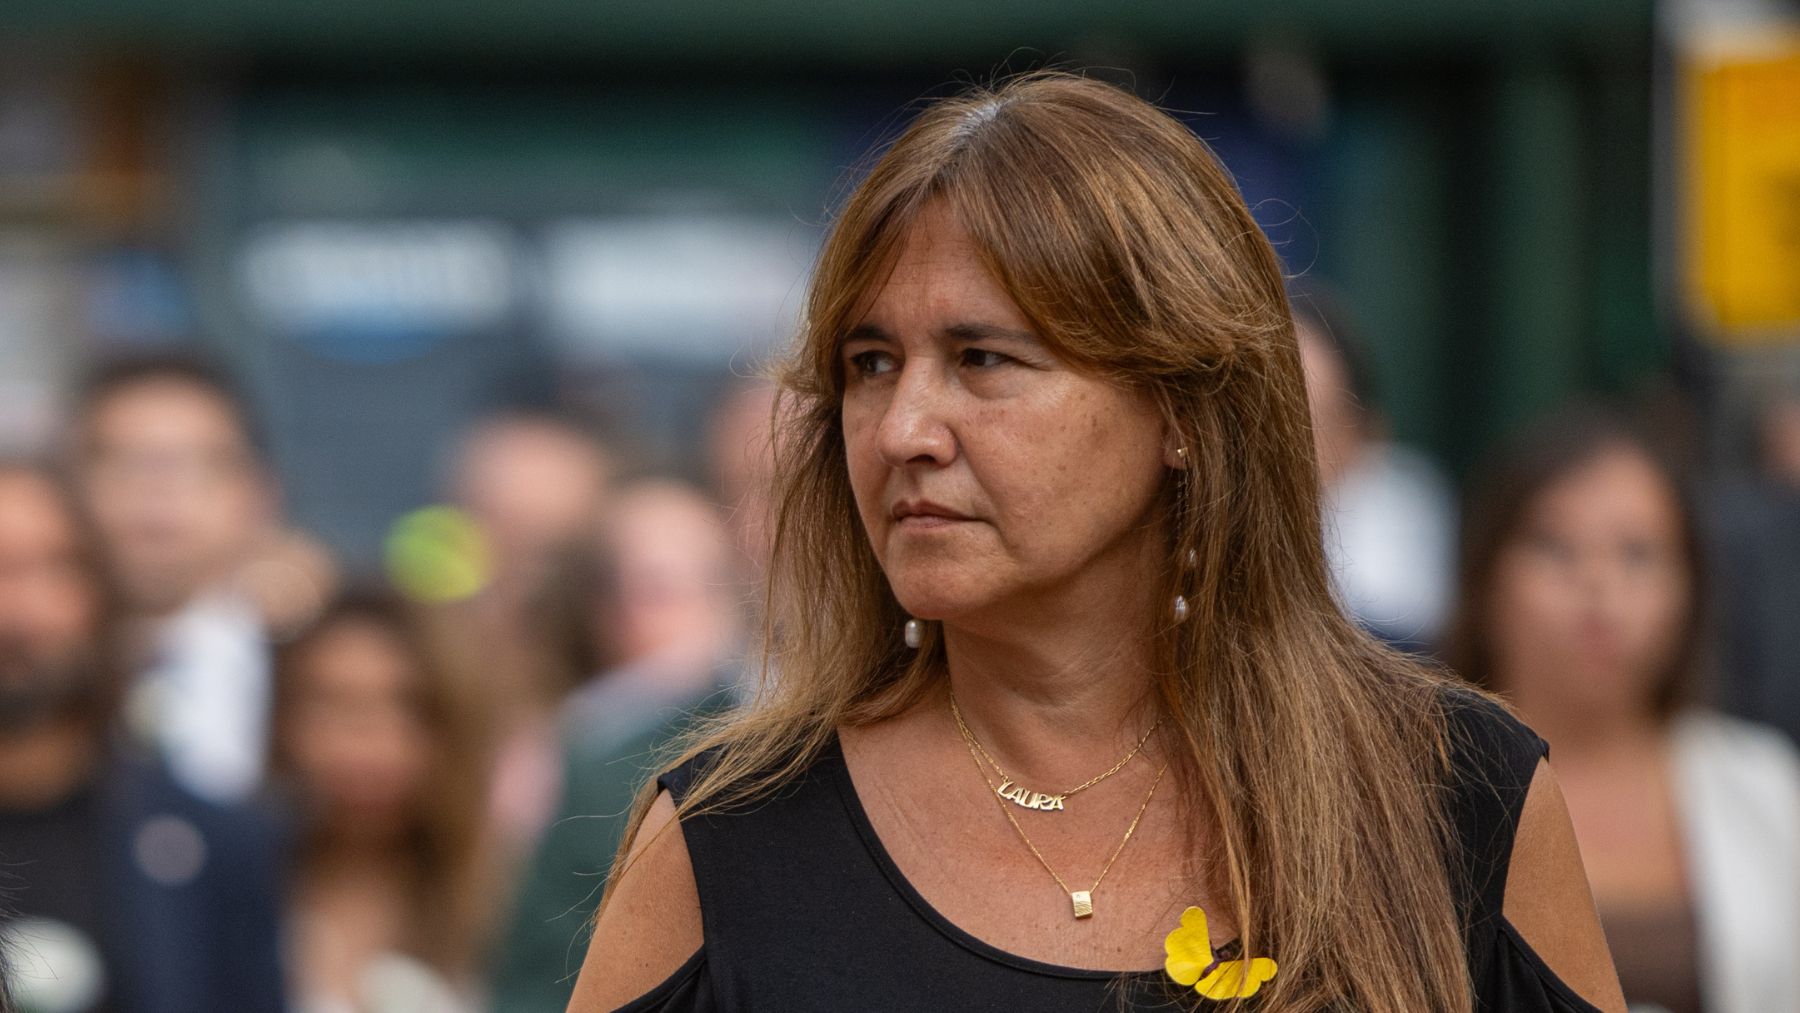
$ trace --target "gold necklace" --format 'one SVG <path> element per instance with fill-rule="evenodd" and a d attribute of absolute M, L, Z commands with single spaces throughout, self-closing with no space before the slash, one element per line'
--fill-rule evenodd
<path fill-rule="evenodd" d="M 1086 890 L 1071 890 L 1036 847 L 1005 803 L 997 799 L 1000 810 L 1021 840 L 1061 889 L 1070 896 L 1074 918 L 1078 920 L 1090 917 L 1093 913 L 1093 896 L 1133 835 L 1168 767 L 1166 761 L 1158 772 L 1139 809 L 1128 826 L 1119 844 L 1114 850 L 1091 886 Z M 995 787 L 985 771 L 972 738 L 966 738 L 965 742 L 979 774 L 991 789 Z"/>
<path fill-rule="evenodd" d="M 1023 808 L 1039 811 L 1065 811 L 1065 802 L 1068 797 L 1085 790 L 1116 774 L 1136 756 L 1162 723 L 1160 717 L 1123 758 L 1102 773 L 1063 793 L 1047 793 L 1030 791 L 1017 784 L 985 749 L 966 724 L 951 689 L 949 696 L 951 710 L 959 731 L 967 746 L 989 765 L 1002 780 L 996 788 L 983 771 L 983 778 L 1000 798 Z"/>

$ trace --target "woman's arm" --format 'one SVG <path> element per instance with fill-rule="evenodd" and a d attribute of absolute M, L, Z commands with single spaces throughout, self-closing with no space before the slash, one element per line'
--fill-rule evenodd
<path fill-rule="evenodd" d="M 670 795 L 665 790 L 656 798 L 633 839 L 627 859 L 611 896 L 601 911 L 569 1008 L 572 1013 L 607 1013 L 648 992 L 668 978 L 701 946 L 703 939 L 700 904 L 692 867 Z"/>
<path fill-rule="evenodd" d="M 1559 978 L 1583 997 L 1607 1013 L 1626 1013 L 1626 1006 L 1593 900 L 1572 826 L 1560 788 L 1548 764 L 1540 760 L 1529 789 L 1515 837 L 1504 897 L 1504 916 Z"/>

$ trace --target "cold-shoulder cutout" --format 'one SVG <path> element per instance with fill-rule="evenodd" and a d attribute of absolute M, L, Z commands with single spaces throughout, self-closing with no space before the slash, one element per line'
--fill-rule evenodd
<path fill-rule="evenodd" d="M 835 1013 L 846 1009 L 879 1009 L 892 1013 L 984 1008 L 1005 1013 L 1099 1013 L 1101 1010 L 1208 1009 L 1162 973 L 1086 971 L 1011 956 L 962 933 L 935 917 L 890 862 L 867 826 L 840 744 L 835 738 L 781 785 L 743 805 L 717 807 L 684 818 L 681 884 L 686 906 L 699 903 L 705 930 L 678 942 L 664 942 L 655 968 L 645 967 L 629 982 L 638 992 L 618 1013 L 722 1013 L 725 1009 L 780 1009 L 792 1013 Z M 1502 705 L 1479 691 L 1446 689 L 1443 707 L 1450 764 L 1439 783 L 1452 836 L 1445 843 L 1478 1013 L 1617 1013 L 1616 984 L 1584 956 L 1593 937 L 1542 930 L 1523 901 L 1509 904 L 1509 863 L 1520 865 L 1510 891 L 1566 901 L 1556 890 L 1578 890 L 1575 898 L 1592 909 L 1577 861 L 1571 868 L 1561 800 L 1552 792 L 1531 792 L 1548 747 Z M 686 797 L 711 758 L 700 755 L 663 774 L 658 783 L 676 802 Z M 577 1013 L 605 1013 L 612 1006 L 579 1003 L 583 994 L 601 999 L 599 982 L 578 993 Z M 620 966 L 617 957 L 592 955 L 583 978 Z M 672 817 L 673 805 L 659 798 L 657 826 Z M 1515 906 L 1529 937 L 1507 919 L 1504 907 Z M 605 986 L 605 999 L 618 1001 L 626 984 Z M 1554 968 L 1566 970 L 1580 991 L 1565 982 Z M 1550 951 L 1554 964 L 1545 961 L 1537 947 Z M 654 890 L 650 876 L 636 888 Z"/>
<path fill-rule="evenodd" d="M 634 837 L 625 862 L 614 872 L 618 879 L 610 898 L 600 913 L 575 990 L 569 1010 L 591 1013 L 633 1008 L 672 987 L 700 960 L 704 938 L 700 900 L 688 848 L 676 818 L 675 802 L 667 789 L 658 795 Z"/>
<path fill-rule="evenodd" d="M 1600 1009 L 1614 1013 L 1624 1013 L 1626 1007 L 1588 882 L 1570 819 L 1558 782 L 1547 762 L 1539 760 L 1518 823 L 1504 893 L 1504 919 L 1560 980 Z"/>

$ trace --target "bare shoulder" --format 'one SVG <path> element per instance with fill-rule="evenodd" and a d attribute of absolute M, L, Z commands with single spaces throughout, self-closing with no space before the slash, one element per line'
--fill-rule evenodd
<path fill-rule="evenodd" d="M 675 816 L 675 805 L 667 790 L 659 794 L 635 835 L 615 889 L 599 916 L 569 1009 L 583 1013 L 606 1013 L 654 989 L 682 966 L 703 943 L 700 901 L 687 848 Z"/>
<path fill-rule="evenodd" d="M 1624 1013 L 1626 1006 L 1592 898 L 1574 832 L 1558 783 L 1548 764 L 1540 760 L 1529 789 L 1514 840 L 1504 896 L 1504 915 L 1556 975 L 1585 999 L 1609 1013 Z"/>

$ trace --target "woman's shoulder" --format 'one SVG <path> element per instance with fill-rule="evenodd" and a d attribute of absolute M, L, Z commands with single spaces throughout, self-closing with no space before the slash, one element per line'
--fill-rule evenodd
<path fill-rule="evenodd" d="M 1521 804 L 1540 760 L 1548 756 L 1548 745 L 1501 701 L 1491 695 L 1471 687 L 1452 685 L 1440 689 L 1439 696 L 1452 787 L 1496 791 Z M 1514 791 L 1520 793 L 1516 800 L 1509 797 Z"/>
<path fill-rule="evenodd" d="M 1493 696 L 1473 688 L 1452 685 L 1439 690 L 1439 707 L 1442 715 L 1446 763 L 1440 797 L 1446 823 L 1459 905 L 1474 925 L 1495 922 L 1502 908 L 1514 841 L 1539 762 L 1548 754 L 1545 742 Z"/>
<path fill-rule="evenodd" d="M 718 764 L 724 752 L 725 746 L 716 745 L 692 753 L 662 771 L 655 779 L 660 790 L 668 792 L 675 803 L 680 805 L 704 777 L 706 773 Z"/>
<path fill-rule="evenodd" d="M 763 808 L 770 801 L 790 797 L 818 779 L 822 769 L 841 757 L 841 747 L 835 732 L 818 740 L 792 742 L 776 748 L 757 748 L 743 740 L 727 738 L 697 747 L 656 776 L 656 783 L 680 807 L 697 792 L 701 794 L 700 808 L 712 812 L 740 812 Z"/>
<path fill-rule="evenodd" d="M 1451 731 L 1464 734 L 1471 740 L 1484 746 L 1537 752 L 1541 755 L 1545 748 L 1543 741 L 1505 702 L 1492 693 L 1461 682 L 1450 682 L 1438 688 L 1438 699 Z"/>

